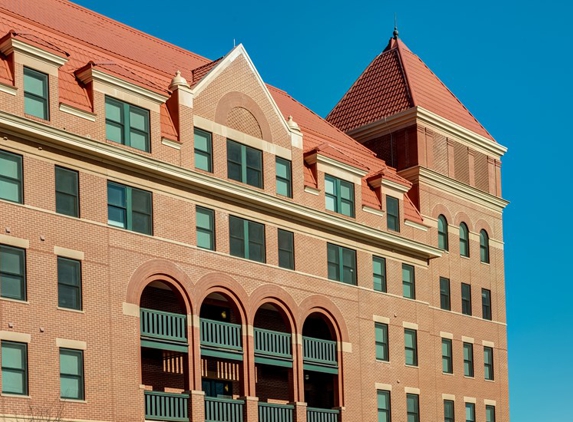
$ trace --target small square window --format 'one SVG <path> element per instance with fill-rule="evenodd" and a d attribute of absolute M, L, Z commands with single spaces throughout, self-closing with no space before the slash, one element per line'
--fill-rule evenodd
<path fill-rule="evenodd" d="M 291 270 L 295 268 L 294 253 L 294 233 L 289 231 L 278 229 L 278 249 L 279 267 L 286 268 Z"/>
<path fill-rule="evenodd" d="M 375 323 L 375 332 L 376 354 L 376 360 L 389 361 L 388 333 L 388 325 L 383 323 Z"/>
<path fill-rule="evenodd" d="M 406 365 L 416 366 L 418 365 L 417 344 L 417 331 L 412 329 L 404 329 L 405 349 L 405 361 Z"/>
<path fill-rule="evenodd" d="M 2 363 L 2 393 L 21 395 L 28 395 L 28 378 L 27 355 L 27 344 L 7 341 L 1 341 Z"/>
<path fill-rule="evenodd" d="M 400 232 L 399 204 L 399 202 L 397 198 L 389 196 L 386 196 L 387 228 L 393 231 Z"/>
<path fill-rule="evenodd" d="M 214 210 L 198 206 L 196 208 L 196 227 L 197 247 L 210 250 L 215 250 L 215 219 Z"/>
<path fill-rule="evenodd" d="M 208 172 L 212 172 L 212 133 L 202 130 L 198 128 L 195 128 L 194 133 L 194 152 L 195 168 L 203 170 Z"/>
<path fill-rule="evenodd" d="M 81 310 L 82 308 L 82 294 L 81 271 L 81 265 L 80 261 L 75 260 L 62 257 L 58 257 L 57 261 L 58 271 L 58 306 L 62 308 Z"/>
<path fill-rule="evenodd" d="M 0 244 L 0 296 L 6 298 L 24 301 L 26 300 L 26 254 L 24 249 L 17 248 Z"/>
<path fill-rule="evenodd" d="M 331 280 L 340 281 L 347 284 L 356 285 L 356 252 L 355 250 L 328 243 L 327 245 L 328 277 Z"/>
<path fill-rule="evenodd" d="M 450 280 L 444 277 L 440 277 L 440 305 L 441 309 L 446 310 L 451 310 L 451 305 L 450 284 Z"/>
<path fill-rule="evenodd" d="M 374 290 L 383 292 L 387 292 L 386 277 L 386 262 L 385 258 L 380 257 L 376 256 L 373 256 L 373 286 Z"/>
<path fill-rule="evenodd" d="M 10 153 L 6 151 L 0 150 L 0 199 L 2 199 L 18 203 L 23 203 L 22 184 L 22 156 Z"/>
<path fill-rule="evenodd" d="M 56 211 L 57 213 L 75 217 L 79 216 L 78 172 L 57 166 L 55 168 L 55 180 L 56 202 Z"/>
<path fill-rule="evenodd" d="M 65 399 L 80 400 L 84 400 L 84 374 L 83 351 L 79 350 L 68 349 L 60 348 L 60 397 Z"/>
<path fill-rule="evenodd" d="M 325 175 L 325 205 L 327 210 L 333 211 L 347 216 L 354 217 L 354 184 L 340 179 L 330 175 Z"/>
<path fill-rule="evenodd" d="M 124 185 L 108 181 L 107 189 L 108 197 L 108 225 L 123 228 L 128 230 L 150 235 L 152 234 L 152 197 L 150 192 Z"/>
<path fill-rule="evenodd" d="M 263 166 L 262 159 L 262 151 L 239 143 L 229 139 L 227 141 L 227 162 L 228 178 L 234 180 L 259 188 L 263 188 L 263 175 L 262 170 Z"/>
<path fill-rule="evenodd" d="M 113 98 L 105 96 L 106 123 L 106 136 L 108 140 L 129 146 L 146 152 L 150 152 L 150 140 L 149 111 Z"/>
<path fill-rule="evenodd" d="M 285 159 L 280 157 L 276 157 L 276 188 L 277 194 L 288 197 L 292 197 L 292 168 L 291 161 Z"/>
<path fill-rule="evenodd" d="M 415 278 L 414 267 L 410 265 L 406 264 L 402 264 L 403 291 L 403 297 L 412 299 L 416 299 L 415 282 Z"/>
<path fill-rule="evenodd" d="M 29 115 L 37 117 L 45 120 L 49 120 L 49 96 L 48 75 L 26 67 L 24 67 L 24 112 Z"/>
<path fill-rule="evenodd" d="M 230 255 L 244 258 L 259 262 L 266 262 L 265 237 L 265 227 L 263 224 L 233 216 L 229 216 L 230 238 Z"/>

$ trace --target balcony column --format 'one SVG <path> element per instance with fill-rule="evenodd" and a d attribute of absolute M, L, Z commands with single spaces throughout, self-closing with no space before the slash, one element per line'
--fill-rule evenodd
<path fill-rule="evenodd" d="M 194 390 L 201 391 L 202 389 L 202 373 L 200 339 L 200 319 L 199 315 L 188 315 L 189 327 L 188 337 L 189 341 L 188 349 L 189 371 L 189 388 L 192 392 Z"/>
<path fill-rule="evenodd" d="M 240 399 L 245 401 L 244 408 L 244 422 L 258 422 L 258 407 L 259 401 L 258 397 L 249 396 L 245 396 Z"/>
<path fill-rule="evenodd" d="M 189 401 L 189 410 L 190 422 L 205 422 L 205 394 L 203 391 L 193 390 L 189 392 L 190 396 Z"/>
<path fill-rule="evenodd" d="M 338 410 L 338 422 L 346 422 L 346 417 L 348 420 L 348 422 L 352 422 L 350 421 L 354 419 L 349 415 L 347 415 L 345 411 L 345 407 L 336 407 L 333 409 Z"/>
<path fill-rule="evenodd" d="M 307 422 L 307 404 L 304 402 L 295 402 L 290 404 L 294 405 L 294 422 Z"/>
<path fill-rule="evenodd" d="M 304 388 L 305 381 L 304 378 L 304 368 L 303 345 L 303 339 L 302 334 L 297 333 L 293 335 L 293 384 L 294 392 L 293 396 L 294 402 L 301 403 L 305 403 Z M 305 415 L 305 421 L 306 419 L 306 413 Z"/>
<path fill-rule="evenodd" d="M 255 364 L 254 349 L 255 351 L 254 338 L 254 329 L 252 325 L 243 325 L 242 329 L 243 337 L 243 362 L 242 369 L 243 395 L 246 397 L 256 397 L 255 370 L 256 372 Z"/>

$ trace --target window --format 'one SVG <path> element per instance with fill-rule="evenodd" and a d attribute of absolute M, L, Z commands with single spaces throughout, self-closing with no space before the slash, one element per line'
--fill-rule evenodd
<path fill-rule="evenodd" d="M 376 360 L 389 361 L 388 333 L 388 325 L 381 323 L 375 323 L 375 331 L 376 353 Z"/>
<path fill-rule="evenodd" d="M 291 161 L 278 157 L 276 157 L 276 190 L 277 194 L 288 197 L 292 197 L 292 170 Z"/>
<path fill-rule="evenodd" d="M 326 209 L 352 217 L 354 217 L 354 184 L 350 182 L 339 179 L 330 175 L 325 175 L 325 193 Z"/>
<path fill-rule="evenodd" d="M 407 422 L 420 422 L 419 407 L 419 396 L 416 394 L 407 394 Z"/>
<path fill-rule="evenodd" d="M 442 369 L 444 373 L 452 374 L 453 372 L 452 344 L 452 340 L 450 339 L 442 338 Z"/>
<path fill-rule="evenodd" d="M 328 278 L 331 280 L 340 281 L 344 283 L 356 285 L 356 251 L 351 249 L 328 243 L 327 246 L 328 274 Z"/>
<path fill-rule="evenodd" d="M 146 152 L 150 152 L 150 146 L 149 111 L 141 108 L 106 96 L 105 101 L 106 123 L 106 138 L 111 141 L 126 145 Z"/>
<path fill-rule="evenodd" d="M 482 263 L 489 263 L 490 261 L 489 250 L 489 239 L 488 235 L 486 231 L 482 229 L 480 232 L 480 259 Z"/>
<path fill-rule="evenodd" d="M 455 422 L 454 400 L 444 400 L 444 422 Z"/>
<path fill-rule="evenodd" d="M 194 154 L 195 168 L 210 172 L 212 172 L 212 133 L 202 130 L 198 128 L 194 128 Z"/>
<path fill-rule="evenodd" d="M 464 367 L 464 376 L 471 377 L 475 376 L 474 375 L 473 350 L 473 344 L 464 342 L 463 345 Z"/>
<path fill-rule="evenodd" d="M 496 418 L 495 417 L 495 406 L 491 405 L 486 405 L 486 422 L 495 422 Z"/>
<path fill-rule="evenodd" d="M 150 235 L 152 234 L 152 197 L 150 192 L 108 181 L 108 224 L 112 226 Z"/>
<path fill-rule="evenodd" d="M 49 96 L 48 75 L 31 69 L 24 66 L 24 109 L 25 113 L 45 120 L 49 120 Z"/>
<path fill-rule="evenodd" d="M 462 306 L 462 313 L 466 315 L 472 315 L 472 311 L 471 290 L 471 286 L 468 284 L 463 283 L 461 284 Z"/>
<path fill-rule="evenodd" d="M 440 277 L 440 305 L 441 309 L 446 310 L 451 310 L 451 305 L 450 284 L 450 280 L 444 277 Z"/>
<path fill-rule="evenodd" d="M 405 361 L 406 365 L 418 366 L 417 345 L 417 334 L 416 330 L 410 329 L 404 329 L 405 347 Z"/>
<path fill-rule="evenodd" d="M 446 218 L 441 214 L 438 218 L 438 247 L 443 250 L 449 250 L 448 229 L 448 224 Z"/>
<path fill-rule="evenodd" d="M 377 390 L 377 398 L 378 418 L 378 422 L 391 422 L 390 394 L 390 391 L 384 390 Z"/>
<path fill-rule="evenodd" d="M 483 319 L 490 320 L 492 320 L 491 297 L 491 291 L 487 289 L 482 289 L 482 315 Z"/>
<path fill-rule="evenodd" d="M 28 395 L 27 353 L 27 344 L 7 341 L 1 341 L 2 357 L 2 393 L 22 395 Z"/>
<path fill-rule="evenodd" d="M 229 178 L 259 188 L 263 188 L 262 165 L 262 151 L 236 142 L 231 140 L 227 140 L 227 169 Z"/>
<path fill-rule="evenodd" d="M 400 231 L 399 216 L 399 203 L 398 199 L 390 196 L 386 196 L 387 226 L 388 230 L 392 230 L 398 232 Z"/>
<path fill-rule="evenodd" d="M 414 267 L 406 264 L 402 264 L 403 291 L 403 297 L 412 299 L 416 299 L 415 288 L 415 282 Z"/>
<path fill-rule="evenodd" d="M 387 292 L 386 277 L 386 262 L 384 258 L 376 256 L 373 256 L 373 286 L 374 290 L 378 291 Z"/>
<path fill-rule="evenodd" d="M 240 257 L 260 262 L 265 262 L 266 258 L 265 241 L 265 227 L 263 224 L 233 216 L 229 216 L 230 236 L 230 254 L 234 256 Z"/>
<path fill-rule="evenodd" d="M 55 180 L 56 202 L 56 211 L 57 213 L 75 217 L 79 217 L 78 184 L 78 172 L 57 166 L 55 168 Z"/>
<path fill-rule="evenodd" d="M 0 296 L 5 298 L 26 301 L 26 271 L 25 273 L 26 263 L 25 250 L 4 245 L 0 245 Z"/>
<path fill-rule="evenodd" d="M 460 251 L 460 255 L 465 257 L 469 257 L 470 255 L 469 235 L 469 231 L 467 226 L 463 221 L 460 225 L 459 230 L 459 236 L 460 246 L 459 244 Z"/>
<path fill-rule="evenodd" d="M 83 352 L 84 351 L 60 348 L 60 397 L 66 399 L 84 400 L 84 380 L 83 357 Z"/>
<path fill-rule="evenodd" d="M 197 247 L 210 250 L 215 250 L 215 229 L 214 210 L 198 206 L 196 208 L 196 229 Z"/>
<path fill-rule="evenodd" d="M 493 353 L 493 349 L 492 347 L 484 346 L 484 378 L 487 380 L 494 380 L 494 372 Z"/>
<path fill-rule="evenodd" d="M 57 258 L 58 277 L 58 307 L 78 310 L 82 310 L 81 275 L 81 262 L 76 260 L 60 257 Z"/>
<path fill-rule="evenodd" d="M 465 404 L 466 414 L 466 422 L 475 422 L 475 404 L 473 403 L 467 403 Z"/>
<path fill-rule="evenodd" d="M 294 269 L 294 235 L 292 232 L 280 229 L 278 229 L 278 249 L 279 267 L 290 269 Z"/>
<path fill-rule="evenodd" d="M 0 199 L 2 199 L 18 203 L 22 203 L 22 156 L 0 150 Z"/>

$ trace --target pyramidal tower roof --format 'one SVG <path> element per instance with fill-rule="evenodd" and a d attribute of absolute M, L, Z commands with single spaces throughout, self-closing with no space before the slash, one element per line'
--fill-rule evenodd
<path fill-rule="evenodd" d="M 495 140 L 469 111 L 416 54 L 411 52 L 398 36 L 396 29 L 386 48 L 370 64 L 329 114 L 327 120 L 345 132 L 379 121 L 398 113 L 414 107 L 421 107 L 490 140 Z"/>

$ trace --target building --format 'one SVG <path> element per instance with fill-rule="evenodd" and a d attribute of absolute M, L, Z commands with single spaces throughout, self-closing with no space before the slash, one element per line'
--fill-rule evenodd
<path fill-rule="evenodd" d="M 324 120 L 282 91 L 263 82 L 242 44 L 214 62 L 149 36 L 64 0 L 0 1 L 0 303 L 1 377 L 0 413 L 7 420 L 51 410 L 72 421 L 216 421 L 220 422 L 449 421 L 509 421 L 502 225 L 500 158 L 506 152 L 396 34 Z"/>

